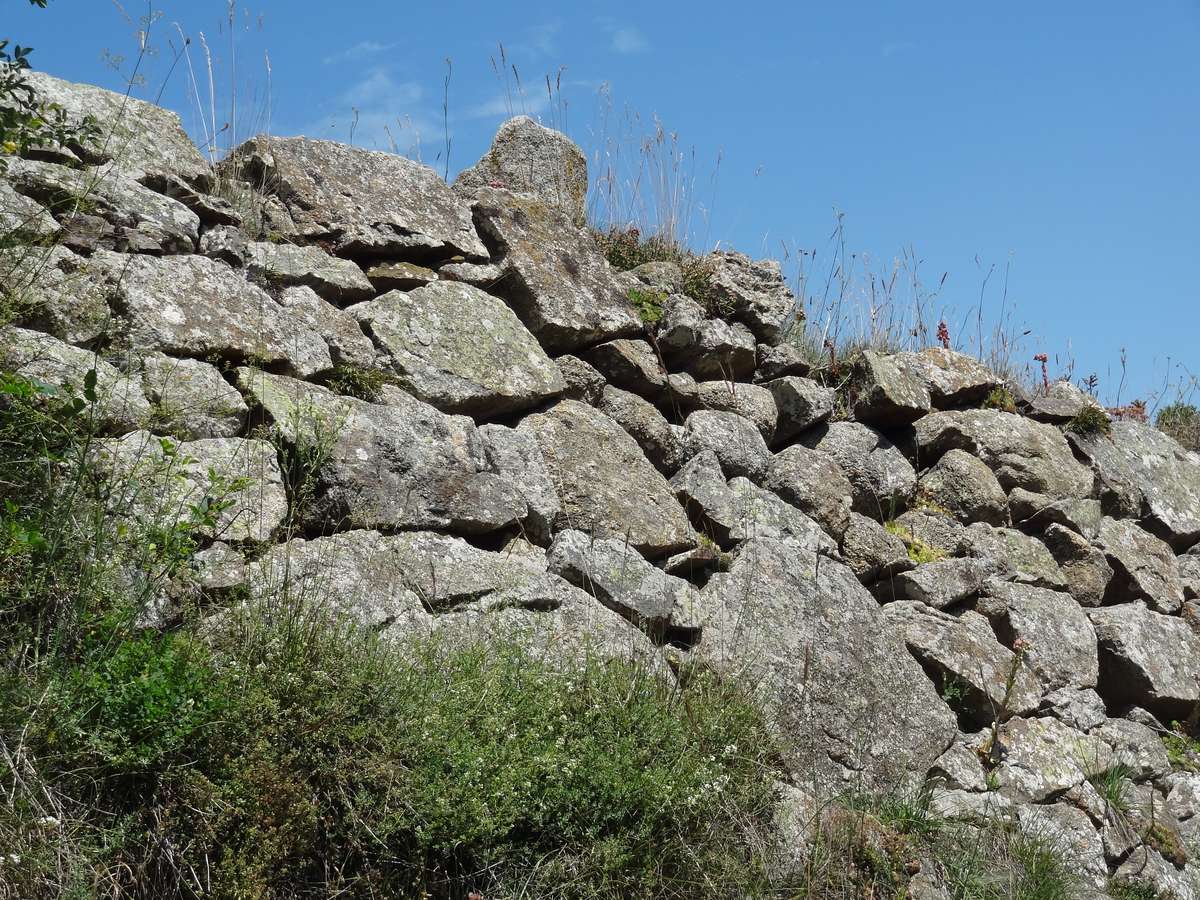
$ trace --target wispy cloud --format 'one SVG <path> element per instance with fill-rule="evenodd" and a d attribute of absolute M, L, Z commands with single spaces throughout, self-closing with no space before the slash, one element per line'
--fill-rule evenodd
<path fill-rule="evenodd" d="M 397 81 L 386 68 L 376 67 L 324 106 L 326 111 L 309 120 L 297 131 L 311 137 L 350 142 L 369 149 L 392 150 L 413 156 L 420 155 L 419 145 L 435 146 L 442 140 L 444 129 L 436 115 L 424 107 L 425 91 L 419 83 L 412 81 Z"/>
<path fill-rule="evenodd" d="M 649 42 L 643 33 L 635 27 L 630 26 L 616 28 L 612 33 L 611 42 L 611 49 L 620 54 L 635 54 L 649 50 Z"/>
<path fill-rule="evenodd" d="M 549 102 L 545 93 L 540 91 L 532 96 L 526 96 L 498 94 L 490 99 L 467 110 L 465 114 L 466 119 L 506 118 L 512 115 L 527 115 L 536 117 L 547 109 Z"/>
<path fill-rule="evenodd" d="M 327 65 L 340 62 L 354 62 L 366 60 L 399 46 L 397 42 L 386 43 L 370 40 L 365 40 L 345 49 L 323 57 L 322 62 Z"/>

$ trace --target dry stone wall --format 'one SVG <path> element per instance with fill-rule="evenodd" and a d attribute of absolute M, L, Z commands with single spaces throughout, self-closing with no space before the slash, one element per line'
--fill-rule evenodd
<path fill-rule="evenodd" d="M 1200 842 L 1200 775 L 1172 769 L 1159 734 L 1171 720 L 1196 720 L 1200 691 L 1200 458 L 1148 426 L 1117 421 L 1109 434 L 1078 435 L 1062 428 L 1090 400 L 1067 384 L 1019 402 L 1016 413 L 983 406 L 1000 381 L 972 358 L 939 348 L 889 355 L 867 352 L 830 388 L 787 340 L 801 314 L 776 265 L 727 251 L 709 257 L 710 289 L 728 316 L 711 317 L 668 262 L 615 273 L 581 224 L 587 161 L 567 139 L 524 117 L 507 122 L 483 160 L 449 187 L 429 168 L 400 157 L 307 138 L 256 137 L 213 170 L 166 110 L 130 103 L 106 149 L 11 161 L 0 185 L 0 219 L 8 232 L 53 248 L 4 250 L 3 288 L 28 300 L 0 343 L 2 367 L 78 391 L 96 370 L 101 470 L 133 476 L 139 490 L 113 500 L 112 515 L 145 518 L 185 509 L 221 478 L 231 497 L 197 558 L 196 584 L 211 608 L 285 587 L 394 634 L 517 635 L 568 663 L 588 653 L 636 656 L 668 678 L 685 663 L 705 664 L 754 687 L 791 749 L 787 762 L 800 786 L 891 785 L 930 779 L 939 809 L 952 816 L 998 812 L 1057 830 L 1098 892 L 1110 872 L 1136 872 L 1186 899 L 1197 865 L 1163 849 L 1162 834 Z M 34 84 L 71 114 L 119 115 L 116 95 L 37 74 Z M 1121 764 L 1133 809 L 1151 815 L 1158 843 L 1103 800 L 1089 779 Z M 645 325 L 630 300 L 630 288 L 663 290 L 663 316 Z M 288 463 L 307 460 L 306 503 Z M 185 462 L 160 478 L 164 452 Z"/>

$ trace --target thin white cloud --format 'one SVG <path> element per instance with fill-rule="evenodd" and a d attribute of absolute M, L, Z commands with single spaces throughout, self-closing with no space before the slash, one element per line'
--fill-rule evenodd
<path fill-rule="evenodd" d="M 427 155 L 422 148 L 438 147 L 444 140 L 444 127 L 436 115 L 423 106 L 425 91 L 419 83 L 412 81 L 396 81 L 386 69 L 377 67 L 326 105 L 328 111 L 308 121 L 297 132 L 311 137 L 350 142 L 360 147 L 397 152 L 414 157 Z"/>
<path fill-rule="evenodd" d="M 354 62 L 370 58 L 399 46 L 396 42 L 386 43 L 370 40 L 365 40 L 336 53 L 324 57 L 322 62 L 327 65 L 339 62 Z"/>
<path fill-rule="evenodd" d="M 611 44 L 611 49 L 620 54 L 635 54 L 649 50 L 649 42 L 643 33 L 633 25 L 615 28 L 612 33 Z"/>
<path fill-rule="evenodd" d="M 537 116 L 546 110 L 549 104 L 547 96 L 541 91 L 533 96 L 526 96 L 498 94 L 490 99 L 467 110 L 465 114 L 466 119 L 506 118 L 519 115 Z"/>

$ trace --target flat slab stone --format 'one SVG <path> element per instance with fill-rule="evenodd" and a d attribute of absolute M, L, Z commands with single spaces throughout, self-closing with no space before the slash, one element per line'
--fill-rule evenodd
<path fill-rule="evenodd" d="M 1200 698 L 1200 687 L 1195 676 L 1200 670 L 1200 638 L 1183 619 L 1154 612 L 1140 603 L 1127 603 L 1087 611 L 1098 637 L 1101 665 L 1099 691 L 1109 705 L 1134 704 L 1149 710 L 1167 721 L 1186 716 Z"/>
<path fill-rule="evenodd" d="M 70 344 L 89 344 L 101 336 L 112 323 L 112 313 L 108 305 L 108 291 L 103 280 L 90 273 L 89 260 L 61 246 L 47 247 L 19 247 L 0 251 L 0 290 L 13 299 L 16 324 L 48 333 Z"/>
<path fill-rule="evenodd" d="M 417 397 L 445 411 L 491 417 L 535 406 L 561 394 L 567 386 L 559 371 L 518 318 L 501 300 L 467 284 L 440 280 L 409 292 L 391 291 L 381 297 L 348 309 L 383 351 L 401 386 Z"/>
<path fill-rule="evenodd" d="M 251 277 L 267 286 L 285 287 L 306 286 L 327 300 L 343 305 L 372 297 L 376 293 L 375 288 L 359 266 L 352 261 L 331 256 L 318 247 L 266 242 L 249 242 L 246 253 L 246 268 Z"/>

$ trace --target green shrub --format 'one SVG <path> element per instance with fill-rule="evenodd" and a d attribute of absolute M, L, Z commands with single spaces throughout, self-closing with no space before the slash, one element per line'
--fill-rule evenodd
<path fill-rule="evenodd" d="M 1111 422 L 1107 413 L 1100 407 L 1091 403 L 1085 403 L 1081 410 L 1064 426 L 1065 430 L 1083 436 L 1111 436 Z"/>
<path fill-rule="evenodd" d="M 1010 389 L 1002 385 L 992 389 L 982 403 L 982 408 L 992 409 L 1016 414 L 1017 408 L 1015 397 Z"/>
<path fill-rule="evenodd" d="M 593 232 L 598 245 L 608 261 L 617 271 L 627 271 L 649 262 L 669 262 L 678 265 L 682 273 L 683 293 L 700 303 L 711 316 L 728 316 L 732 311 L 714 290 L 712 285 L 713 267 L 710 259 L 696 254 L 672 239 L 656 235 L 644 238 L 638 228 L 615 228 Z"/>
<path fill-rule="evenodd" d="M 1200 410 L 1195 405 L 1179 402 L 1163 407 L 1156 416 L 1156 424 L 1159 430 L 1174 438 L 1179 444 L 1187 449 L 1200 451 Z"/>
<path fill-rule="evenodd" d="M 633 287 L 629 289 L 628 295 L 644 324 L 653 325 L 659 322 L 663 315 L 663 308 L 668 296 L 660 291 Z"/>
<path fill-rule="evenodd" d="M 387 373 L 379 369 L 346 364 L 336 366 L 326 382 L 327 386 L 337 393 L 346 395 L 369 402 L 378 402 L 384 385 L 394 383 L 395 379 Z"/>

